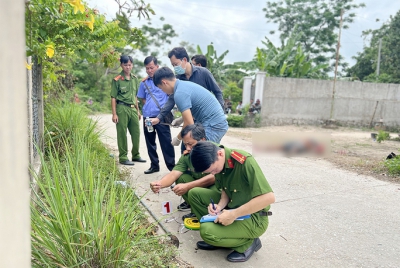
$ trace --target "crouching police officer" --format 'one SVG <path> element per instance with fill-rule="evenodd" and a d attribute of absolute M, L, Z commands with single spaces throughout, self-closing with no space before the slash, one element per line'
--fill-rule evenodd
<path fill-rule="evenodd" d="M 259 237 L 265 232 L 268 226 L 269 205 L 275 202 L 275 197 L 270 186 L 256 161 L 250 154 L 240 150 L 230 149 L 221 145 L 219 146 L 207 141 L 200 141 L 193 148 L 191 152 L 191 161 L 196 172 L 204 172 L 214 174 L 216 187 L 221 190 L 221 196 L 218 204 L 210 203 L 210 197 L 198 192 L 195 187 L 189 193 L 189 201 L 192 206 L 192 210 L 199 219 L 206 214 L 218 215 L 214 222 L 201 223 L 200 234 L 204 241 L 197 242 L 197 248 L 205 250 L 212 250 L 220 248 L 229 248 L 234 250 L 226 257 L 229 262 L 245 262 L 257 251 L 262 247 Z M 247 215 L 251 216 L 247 219 L 235 221 L 235 219 Z"/>

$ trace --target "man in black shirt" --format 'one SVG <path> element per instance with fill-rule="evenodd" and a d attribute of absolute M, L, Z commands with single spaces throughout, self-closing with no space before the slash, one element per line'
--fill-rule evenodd
<path fill-rule="evenodd" d="M 171 50 L 168 54 L 172 65 L 176 74 L 176 78 L 180 80 L 189 81 L 198 84 L 202 86 L 214 94 L 217 99 L 221 105 L 221 108 L 224 109 L 224 102 L 222 92 L 211 73 L 208 69 L 196 66 L 189 62 L 189 57 L 187 51 L 182 47 L 176 47 Z M 164 106 L 157 117 L 152 119 L 152 125 L 158 124 L 162 120 L 164 116 L 168 114 L 175 105 L 173 94 L 171 94 L 168 99 Z"/>

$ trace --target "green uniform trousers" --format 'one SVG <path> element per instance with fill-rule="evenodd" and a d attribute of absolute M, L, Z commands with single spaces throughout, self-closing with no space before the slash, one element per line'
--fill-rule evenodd
<path fill-rule="evenodd" d="M 128 160 L 128 153 L 127 132 L 127 128 L 131 136 L 132 146 L 132 159 L 139 159 L 140 157 L 139 151 L 140 131 L 138 116 L 136 109 L 121 104 L 117 104 L 116 109 L 117 114 L 118 118 L 118 122 L 116 125 L 117 135 L 117 139 L 119 154 L 119 162 L 124 162 Z"/>
<path fill-rule="evenodd" d="M 192 206 L 191 203 L 189 196 L 189 193 L 195 189 L 200 192 L 204 195 L 208 196 L 208 202 L 206 205 L 207 207 L 210 202 L 210 197 L 213 198 L 214 202 L 219 202 L 220 195 L 221 195 L 220 191 L 216 188 L 215 184 L 212 185 L 206 188 L 201 187 L 197 187 L 193 188 L 183 195 L 182 196 L 184 200 Z M 177 179 L 176 184 L 183 183 L 187 183 L 196 180 L 195 178 L 188 174 L 183 174 Z M 192 213 L 197 213 L 192 210 Z M 205 215 L 206 214 L 202 214 L 201 216 Z M 205 213 L 208 214 L 208 213 L 209 212 Z"/>
<path fill-rule="evenodd" d="M 235 221 L 231 224 L 227 226 L 212 222 L 201 223 L 200 228 L 200 234 L 203 240 L 208 244 L 220 247 L 230 248 L 240 253 L 245 252 L 250 247 L 254 240 L 254 239 L 259 237 L 267 230 L 268 224 L 268 216 L 261 216 L 257 213 L 253 213 L 249 219 Z M 193 188 L 189 193 L 189 203 L 191 204 L 192 210 L 199 219 L 204 215 L 208 215 L 208 206 L 210 203 L 210 198 L 213 198 L 215 203 L 219 203 L 220 195 L 218 197 L 207 195 L 207 192 L 203 191 L 204 188 Z"/>

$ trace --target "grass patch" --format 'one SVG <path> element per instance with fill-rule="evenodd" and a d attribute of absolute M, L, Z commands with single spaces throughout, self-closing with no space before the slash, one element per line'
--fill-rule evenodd
<path fill-rule="evenodd" d="M 244 125 L 244 120 L 245 116 L 243 115 L 235 115 L 229 114 L 227 118 L 228 125 L 231 127 L 243 127 Z"/>
<path fill-rule="evenodd" d="M 384 130 L 379 130 L 379 132 L 377 136 L 377 142 L 380 143 L 383 141 L 388 140 L 390 139 L 390 135 L 389 132 L 383 131 Z"/>
<path fill-rule="evenodd" d="M 384 161 L 384 165 L 388 170 L 389 174 L 396 176 L 399 176 L 400 174 L 400 156 L 396 156 L 396 157 Z"/>
<path fill-rule="evenodd" d="M 34 174 L 39 191 L 32 194 L 31 209 L 31 223 L 32 267 L 171 267 L 175 267 L 174 258 L 176 254 L 176 248 L 163 242 L 163 237 L 154 236 L 155 226 L 149 223 L 140 205 L 140 200 L 136 198 L 133 188 L 124 188 L 114 183 L 122 178 L 115 163 L 99 139 L 100 133 L 96 131 L 96 123 L 88 119 L 83 109 L 74 104 L 60 103 L 47 109 L 45 121 L 47 131 L 45 152 L 40 152 L 42 164 L 41 174 Z"/>

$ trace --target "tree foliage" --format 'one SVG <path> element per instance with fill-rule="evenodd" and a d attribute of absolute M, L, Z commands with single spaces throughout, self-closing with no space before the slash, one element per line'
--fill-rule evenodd
<path fill-rule="evenodd" d="M 107 21 L 104 15 L 100 14 L 98 10 L 89 8 L 80 0 L 32 0 L 26 2 L 26 38 L 27 56 L 34 56 L 35 61 L 43 66 L 43 73 L 44 89 L 47 95 L 48 93 L 65 89 L 63 81 L 70 72 L 66 68 L 65 64 L 68 59 L 76 59 L 76 57 L 91 63 L 100 63 L 107 67 L 113 66 L 118 60 L 120 55 L 119 51 L 128 45 L 133 45 L 138 43 L 145 39 L 140 29 L 127 27 L 126 21 L 116 19 L 112 21 Z"/>
<path fill-rule="evenodd" d="M 356 60 L 356 64 L 347 70 L 349 76 L 355 77 L 363 81 L 389 83 L 400 83 L 400 38 L 399 34 L 400 30 L 400 11 L 398 11 L 395 16 L 391 16 L 389 20 L 378 29 L 374 30 L 368 30 L 363 32 L 364 38 L 370 40 L 369 46 L 364 47 L 363 51 L 353 58 Z M 379 76 L 376 74 L 377 68 L 379 44 L 379 40 L 381 40 L 381 50 L 380 69 Z"/>
<path fill-rule="evenodd" d="M 278 2 L 272 1 L 267 1 L 267 7 L 262 10 L 265 11 L 267 20 L 269 22 L 277 23 L 282 43 L 291 35 L 296 25 L 298 26 L 298 31 L 303 33 L 299 40 L 302 44 L 302 48 L 316 64 L 328 63 L 335 58 L 337 38 L 337 34 L 340 24 L 340 18 L 341 10 L 344 10 L 343 21 L 343 29 L 348 28 L 350 23 L 352 23 L 356 15 L 353 11 L 366 5 L 362 4 L 354 4 L 355 0 L 283 0 Z M 272 30 L 271 34 L 275 33 Z"/>
<path fill-rule="evenodd" d="M 212 73 L 218 84 L 222 87 L 227 87 L 229 80 L 233 75 L 238 74 L 243 76 L 247 74 L 240 70 L 239 66 L 232 64 L 225 64 L 224 59 L 229 52 L 229 50 L 225 50 L 219 57 L 212 43 L 207 46 L 207 52 L 205 53 L 201 50 L 200 46 L 197 46 L 197 54 L 203 54 L 207 59 L 207 69 Z M 234 81 L 237 82 L 239 81 Z"/>
<path fill-rule="evenodd" d="M 254 70 L 263 71 L 267 72 L 267 76 L 282 77 L 305 78 L 319 78 L 323 77 L 323 71 L 321 71 L 329 65 L 327 64 L 321 64 L 315 65 L 309 58 L 309 53 L 305 53 L 300 42 L 303 33 L 298 31 L 296 26 L 287 39 L 286 44 L 283 42 L 281 47 L 277 47 L 265 36 L 266 41 L 262 41 L 266 48 L 255 48 L 257 49 L 255 57 L 252 62 L 246 63 L 242 63 L 241 67 L 249 71 Z"/>

